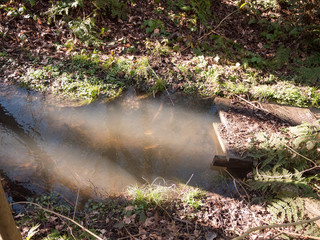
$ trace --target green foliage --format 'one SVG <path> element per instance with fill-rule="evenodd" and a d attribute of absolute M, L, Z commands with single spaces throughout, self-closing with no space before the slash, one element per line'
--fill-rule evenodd
<path fill-rule="evenodd" d="M 156 183 L 157 179 L 152 183 L 140 186 L 136 186 L 138 185 L 128 187 L 127 192 L 129 196 L 133 198 L 133 204 L 138 207 L 135 209 L 145 210 L 151 206 L 163 206 L 167 202 L 173 199 L 174 201 L 177 198 L 187 205 L 196 209 L 200 208 L 203 204 L 201 199 L 205 196 L 205 192 L 196 187 L 182 186 L 177 186 L 173 185 L 169 186 L 164 182 L 160 184 Z"/>
<path fill-rule="evenodd" d="M 286 197 L 288 198 L 276 199 L 272 200 L 269 204 L 268 206 L 268 210 L 273 214 L 275 220 L 276 218 L 278 222 L 284 222 L 285 220 L 289 222 L 297 222 L 304 217 L 304 205 L 302 199 L 298 198 L 292 198 Z"/>
<path fill-rule="evenodd" d="M 164 186 L 153 183 L 152 184 L 139 186 L 135 185 L 128 187 L 127 191 L 128 193 L 133 199 L 134 204 L 140 206 L 146 210 L 149 206 L 162 205 L 165 201 L 169 199 L 169 196 L 172 192 L 172 186 Z"/>
<path fill-rule="evenodd" d="M 31 240 L 34 235 L 39 231 L 38 229 L 40 225 L 38 224 L 34 226 L 28 231 L 28 233 L 25 239 L 26 240 Z"/>
<path fill-rule="evenodd" d="M 262 58 L 259 54 L 256 54 L 250 51 L 249 50 L 246 54 L 245 58 L 242 59 L 243 64 L 247 66 L 244 67 L 247 67 L 249 65 L 255 67 L 263 67 L 265 64 L 264 60 Z"/>
<path fill-rule="evenodd" d="M 206 24 L 208 21 L 212 16 L 211 5 L 211 1 L 209 0 L 178 0 L 176 1 L 169 1 L 168 5 L 169 4 L 171 8 L 175 9 L 179 9 L 180 11 L 189 12 L 193 12 L 202 23 Z"/>
<path fill-rule="evenodd" d="M 95 46 L 99 46 L 102 42 L 96 37 L 97 35 L 95 23 L 93 18 L 87 17 L 89 18 L 82 19 L 72 20 L 68 22 L 68 25 L 71 30 L 75 36 L 77 38 L 81 40 L 84 44 L 88 46 L 90 45 Z"/>
<path fill-rule="evenodd" d="M 295 71 L 298 77 L 296 81 L 299 82 L 311 85 L 314 85 L 319 86 L 320 74 L 320 54 L 318 53 L 314 53 L 314 54 L 310 56 L 304 61 L 297 62 L 302 66 L 295 69 Z"/>
<path fill-rule="evenodd" d="M 157 79 L 156 80 L 154 84 L 151 88 L 150 91 L 154 93 L 156 93 L 164 91 L 166 87 L 166 82 L 163 80 L 159 78 Z"/>
<path fill-rule="evenodd" d="M 36 0 L 27 0 L 27 1 L 31 6 L 31 7 L 35 6 L 36 2 Z"/>
<path fill-rule="evenodd" d="M 129 1 L 111 0 L 91 0 L 91 1 L 95 7 L 99 10 L 107 10 L 110 12 L 111 12 L 112 17 L 120 19 L 120 18 L 124 19 L 128 16 L 126 15 L 127 3 Z"/>
<path fill-rule="evenodd" d="M 282 26 L 281 22 L 277 21 L 271 22 L 273 23 L 268 22 L 260 21 L 261 24 L 265 26 L 266 30 L 261 33 L 261 35 L 271 42 L 282 41 L 286 40 L 286 39 L 288 35 L 286 29 Z"/>
<path fill-rule="evenodd" d="M 273 61 L 274 67 L 277 69 L 281 69 L 283 66 L 289 62 L 290 52 L 291 50 L 283 45 L 281 45 L 277 50 L 275 57 Z"/>
<path fill-rule="evenodd" d="M 283 136 L 260 134 L 256 135 L 255 144 L 250 152 L 253 157 L 260 161 L 254 172 L 254 178 L 249 183 L 255 191 L 259 191 L 262 195 L 262 199 L 267 199 L 268 203 L 268 209 L 273 215 L 274 222 L 297 222 L 304 218 L 304 207 L 303 198 L 309 197 L 318 198 L 314 191 L 312 182 L 320 180 L 320 174 L 310 175 L 308 170 L 320 164 L 320 154 L 318 150 L 320 147 L 319 137 L 320 127 L 318 123 L 312 124 L 304 124 L 286 129 Z M 315 227 L 309 224 L 308 228 L 313 231 Z"/>
<path fill-rule="evenodd" d="M 320 127 L 315 124 L 307 124 L 307 123 L 294 127 L 287 128 L 291 135 L 290 141 L 286 140 L 284 137 L 260 135 L 258 139 L 259 144 L 254 149 L 255 153 L 253 155 L 263 160 L 262 164 L 259 169 L 264 169 L 271 170 L 276 173 L 280 169 L 287 169 L 292 172 L 295 173 L 296 170 L 301 171 L 305 169 L 309 166 L 310 162 L 305 158 L 293 153 L 290 148 L 294 149 L 301 154 L 312 159 L 317 159 L 320 157 L 320 153 L 316 149 L 320 147 L 319 141 L 317 141 L 318 133 L 320 131 Z"/>
<path fill-rule="evenodd" d="M 150 19 L 145 21 L 142 27 L 145 28 L 146 28 L 146 33 L 151 34 L 149 33 L 153 33 L 153 35 L 157 35 L 166 33 L 165 29 L 164 24 L 161 20 L 155 19 Z M 158 31 L 158 32 L 155 31 L 159 30 Z"/>
<path fill-rule="evenodd" d="M 202 197 L 205 196 L 205 193 L 198 188 L 188 187 L 186 188 L 188 189 L 182 188 L 181 196 L 182 195 L 181 201 L 196 209 L 202 206 L 203 204 L 201 200 Z"/>

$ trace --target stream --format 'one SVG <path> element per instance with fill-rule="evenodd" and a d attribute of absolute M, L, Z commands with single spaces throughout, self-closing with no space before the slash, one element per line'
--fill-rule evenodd
<path fill-rule="evenodd" d="M 115 193 L 123 191 L 131 184 L 151 183 L 156 179 L 170 183 L 187 183 L 193 186 L 198 186 L 210 191 L 216 191 L 221 187 L 218 182 L 219 172 L 209 168 L 215 152 L 215 144 L 212 127 L 212 122 L 217 120 L 216 109 L 211 100 L 203 100 L 191 97 L 172 95 L 170 99 L 166 93 L 156 99 L 151 97 L 141 96 L 131 89 L 118 99 L 109 103 L 95 103 L 85 106 L 58 106 L 48 97 L 9 85 L 0 84 L 0 168 L 10 179 L 21 183 L 28 189 L 38 193 L 56 192 L 65 196 L 72 196 L 80 189 L 81 194 L 92 197 L 104 193 Z"/>

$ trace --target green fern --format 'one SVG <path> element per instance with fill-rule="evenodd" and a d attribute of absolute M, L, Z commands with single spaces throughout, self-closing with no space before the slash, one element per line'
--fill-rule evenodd
<path fill-rule="evenodd" d="M 304 66 L 308 68 L 316 67 L 320 67 L 320 53 L 314 53 L 314 54 L 308 57 L 303 63 Z"/>
<path fill-rule="evenodd" d="M 201 22 L 206 23 L 207 23 L 207 18 L 208 20 L 211 16 L 212 15 L 211 10 L 211 2 L 208 0 L 191 0 L 191 5 L 193 10 L 196 14 L 198 18 L 199 18 Z"/>
<path fill-rule="evenodd" d="M 300 67 L 297 71 L 298 75 L 299 74 L 301 81 L 306 82 L 312 84 L 318 84 L 318 83 L 320 79 L 320 67 Z"/>
<path fill-rule="evenodd" d="M 126 15 L 127 1 L 113 0 L 93 0 L 92 2 L 95 7 L 99 10 L 107 10 L 110 12 L 111 12 L 112 17 L 117 17 L 119 20 L 120 18 L 124 19 L 127 17 Z"/>
<path fill-rule="evenodd" d="M 278 222 L 282 222 L 286 221 L 291 222 L 296 222 L 304 218 L 304 207 L 303 202 L 301 198 L 282 198 L 280 199 L 275 199 L 268 204 L 268 209 L 269 211 L 274 217 Z"/>
<path fill-rule="evenodd" d="M 288 63 L 290 55 L 290 49 L 285 47 L 286 46 L 281 45 L 277 50 L 274 60 L 274 65 L 276 69 L 281 69 L 284 65 Z"/>

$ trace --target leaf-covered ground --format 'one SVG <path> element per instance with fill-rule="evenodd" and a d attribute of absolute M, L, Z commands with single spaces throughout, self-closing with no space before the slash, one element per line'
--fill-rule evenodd
<path fill-rule="evenodd" d="M 242 5 L 235 1 L 217 1 L 199 0 L 171 2 L 164 1 L 133 1 L 111 5 L 98 6 L 99 1 L 55 1 L 51 2 L 33 1 L 29 3 L 5 2 L 1 6 L 0 27 L 1 45 L 1 79 L 18 83 L 24 87 L 46 92 L 52 92 L 65 97 L 70 96 L 88 103 L 98 98 L 116 97 L 130 85 L 147 92 L 154 93 L 166 90 L 171 93 L 179 91 L 207 96 L 226 96 L 239 95 L 251 99 L 267 100 L 300 106 L 319 106 L 320 100 L 318 75 L 320 63 L 318 48 L 318 31 L 315 27 L 319 22 L 317 15 L 313 16 L 309 5 L 305 6 L 305 11 L 299 15 L 299 6 L 292 7 L 289 2 L 280 4 L 273 0 Z M 308 21 L 302 19 L 312 16 Z"/>
<path fill-rule="evenodd" d="M 244 5 L 239 1 L 180 0 L 176 1 L 106 1 L 120 4 L 98 7 L 99 1 L 2 1 L 0 7 L 0 80 L 45 93 L 53 93 L 62 98 L 87 103 L 97 100 L 115 98 L 131 86 L 154 95 L 163 91 L 172 94 L 179 91 L 206 96 L 239 96 L 248 100 L 271 101 L 293 105 L 320 107 L 319 78 L 320 74 L 319 33 L 319 17 L 315 1 L 306 1 L 306 5 L 292 6 L 290 1 L 251 1 Z M 109 197 L 105 202 L 89 203 L 75 214 L 75 219 L 87 228 L 91 229 L 103 238 L 114 239 L 229 239 L 245 232 L 248 228 L 279 221 L 268 212 L 266 206 L 255 205 L 249 201 L 256 196 L 247 197 L 240 185 L 236 184 L 238 193 L 229 198 L 210 193 L 183 202 L 180 198 L 175 198 L 160 205 L 141 206 L 131 197 Z M 39 231 L 32 239 L 88 239 L 88 235 L 68 221 L 32 207 L 25 211 L 23 206 L 15 217 L 25 237 L 33 225 L 40 223 Z M 285 234 L 297 239 L 306 237 L 293 229 L 279 229 L 252 233 L 248 239 L 283 239 Z M 52 196 L 35 200 L 43 206 L 72 218 L 75 204 L 55 203 Z M 268 198 L 268 191 L 291 190 L 288 183 L 284 189 L 280 183 L 276 188 L 264 187 L 263 197 Z M 318 182 L 307 175 L 307 179 L 315 189 Z M 286 153 L 282 155 L 287 159 L 297 159 Z M 316 176 L 317 169 L 310 174 Z M 272 154 L 278 152 L 271 148 Z"/>

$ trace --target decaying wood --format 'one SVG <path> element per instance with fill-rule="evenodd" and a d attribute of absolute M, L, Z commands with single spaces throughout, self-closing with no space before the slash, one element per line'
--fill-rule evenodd
<path fill-rule="evenodd" d="M 22 239 L 21 233 L 20 232 L 16 226 L 8 202 L 1 183 L 0 184 L 0 240 L 18 240 Z"/>
<path fill-rule="evenodd" d="M 226 159 L 226 156 L 215 155 L 212 164 L 216 167 L 225 167 L 231 169 L 235 168 L 236 169 L 247 169 L 252 168 L 252 161 L 246 160 L 247 159 L 229 157 L 229 159 Z"/>
<path fill-rule="evenodd" d="M 250 142 L 255 133 L 262 132 L 277 132 L 277 129 L 283 127 L 287 127 L 291 125 L 297 125 L 304 122 L 315 123 L 317 122 L 317 117 L 309 109 L 279 105 L 275 104 L 251 102 L 239 97 L 240 101 L 222 98 L 216 98 L 214 101 L 219 111 L 219 115 L 221 123 L 214 123 L 213 128 L 217 139 L 218 145 L 216 152 L 216 155 L 213 160 L 213 166 L 232 168 L 248 168 L 252 167 L 252 162 L 244 157 L 243 157 L 250 145 Z"/>

